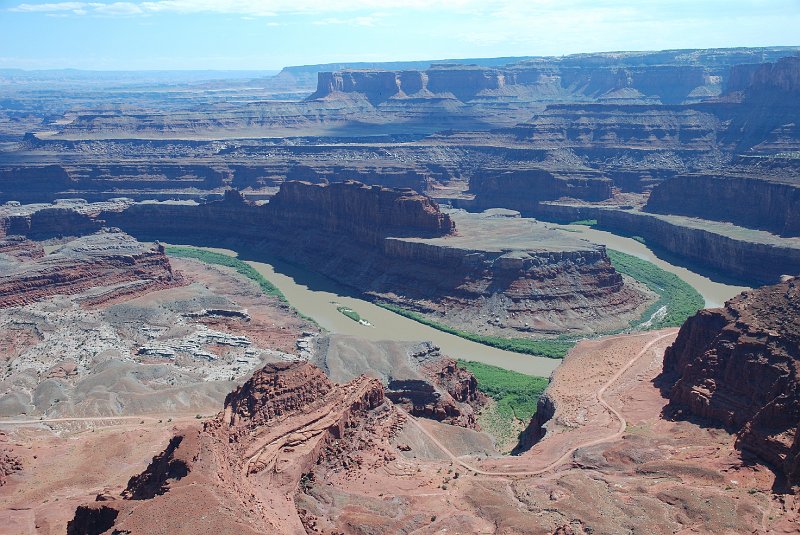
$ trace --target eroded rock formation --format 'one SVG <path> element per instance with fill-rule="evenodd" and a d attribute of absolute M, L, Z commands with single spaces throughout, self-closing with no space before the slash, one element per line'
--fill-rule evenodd
<path fill-rule="evenodd" d="M 391 406 L 384 404 L 383 389 L 379 381 L 361 376 L 344 385 L 332 384 L 320 370 L 306 363 L 269 364 L 226 398 L 225 410 L 214 419 L 179 433 L 142 474 L 133 477 L 120 498 L 79 507 L 69 529 L 71 534 L 96 533 L 91 526 L 113 527 L 118 533 L 148 531 L 155 523 L 171 533 L 192 533 L 213 531 L 219 533 L 306 533 L 292 496 L 303 489 L 306 475 L 319 463 L 339 468 L 369 462 L 384 463 L 393 458 L 385 441 L 393 421 L 397 416 Z M 186 507 L 213 514 L 187 515 Z"/>
<path fill-rule="evenodd" d="M 41 300 L 53 295 L 71 295 L 93 289 L 98 289 L 86 297 L 86 303 L 95 304 L 131 293 L 139 293 L 181 284 L 180 276 L 174 274 L 162 246 L 149 247 L 120 232 L 105 232 L 71 241 L 52 254 L 45 256 L 38 255 L 38 248 L 24 261 L 0 258 L 0 265 L 3 269 L 0 275 L 0 307 L 19 306 Z M 7 239 L 2 243 L 25 243 Z"/>
<path fill-rule="evenodd" d="M 728 302 L 724 308 L 701 311 L 684 324 L 675 342 L 665 353 L 663 375 L 665 382 L 672 385 L 669 391 L 671 409 L 684 416 L 690 415 L 710 420 L 735 431 L 738 435 L 737 446 L 756 455 L 771 465 L 793 485 L 800 483 L 800 436 L 797 431 L 800 420 L 800 374 L 797 369 L 800 358 L 800 279 L 794 278 L 782 283 L 744 293 Z"/>
<path fill-rule="evenodd" d="M 563 332 L 571 330 L 614 329 L 626 323 L 619 316 L 632 315 L 646 298 L 625 284 L 610 262 L 603 248 L 547 229 L 529 220 L 522 220 L 509 213 L 468 214 L 459 212 L 443 213 L 434 201 L 413 191 L 364 186 L 353 182 L 322 185 L 287 181 L 272 201 L 261 206 L 250 203 L 233 191 L 222 201 L 203 204 L 141 203 L 120 211 L 102 212 L 100 218 L 140 238 L 191 241 L 204 245 L 245 243 L 257 252 L 260 248 L 289 261 L 306 266 L 370 296 L 441 317 L 446 323 L 473 331 L 495 332 L 498 327 L 512 336 L 519 331 Z M 594 312 L 599 306 L 606 312 L 602 317 Z M 459 220 L 454 233 L 453 217 Z"/>

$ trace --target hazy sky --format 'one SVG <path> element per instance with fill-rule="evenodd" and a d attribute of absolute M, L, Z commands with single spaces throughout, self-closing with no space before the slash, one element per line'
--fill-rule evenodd
<path fill-rule="evenodd" d="M 0 0 L 0 68 L 167 69 L 278 69 L 283 66 L 341 61 L 375 61 L 563 54 L 595 51 L 785 45 L 800 45 L 800 0 L 360 0 L 178 0 L 82 1 Z"/>

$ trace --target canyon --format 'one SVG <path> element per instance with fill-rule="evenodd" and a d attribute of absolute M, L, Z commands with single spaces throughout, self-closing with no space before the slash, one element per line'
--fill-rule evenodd
<path fill-rule="evenodd" d="M 461 212 L 443 213 L 432 199 L 414 192 L 348 182 L 320 185 L 289 180 L 268 204 L 251 203 L 230 189 L 221 200 L 203 204 L 159 202 L 114 205 L 108 210 L 92 209 L 92 204 L 82 205 L 84 213 L 93 211 L 95 224 L 120 228 L 140 239 L 208 245 L 244 244 L 256 260 L 260 251 L 305 266 L 374 299 L 428 314 L 454 327 L 480 333 L 515 335 L 522 333 L 553 334 L 602 331 L 624 327 L 637 318 L 653 299 L 649 294 L 628 283 L 613 268 L 603 247 L 595 246 L 502 211 L 478 215 Z M 69 215 L 63 223 L 64 232 L 69 231 Z M 599 307 L 607 311 L 600 316 L 595 312 Z"/>
<path fill-rule="evenodd" d="M 713 271 L 733 269 L 732 275 L 748 282 L 773 282 L 782 274 L 797 274 L 795 200 L 800 144 L 796 99 L 799 64 L 792 47 L 569 56 L 562 58 L 533 58 L 459 65 L 453 62 L 398 65 L 399 70 L 371 65 L 327 71 L 324 66 L 290 69 L 277 77 L 284 82 L 319 77 L 316 93 L 307 83 L 305 100 L 264 102 L 258 106 L 274 108 L 275 122 L 260 124 L 234 118 L 249 105 L 235 106 L 223 132 L 204 121 L 224 121 L 213 105 L 190 122 L 198 132 L 180 129 L 180 103 L 162 103 L 159 114 L 169 125 L 142 114 L 108 113 L 71 115 L 20 135 L 0 149 L 0 200 L 29 203 L 76 197 L 99 202 L 125 197 L 137 200 L 220 199 L 231 186 L 253 201 L 270 200 L 286 180 L 326 183 L 353 179 L 372 185 L 414 189 L 447 204 L 471 210 L 505 207 L 529 216 L 564 221 L 577 212 L 563 203 L 583 206 L 577 219 L 597 219 L 615 230 L 642 237 L 692 265 Z M 781 265 L 768 274 L 740 263 L 763 252 Z M 748 198 L 746 211 L 725 209 Z M 673 230 L 692 239 L 670 239 Z M 331 120 L 313 110 L 321 105 Z M 161 97 L 154 89 L 149 107 Z M 287 112 L 287 106 L 309 110 Z"/>
<path fill-rule="evenodd" d="M 800 62 L 798 46 L 377 63 L 341 63 L 286 67 L 279 73 L 0 72 L 0 533 L 310 533 L 343 534 L 396 533 L 588 534 L 593 533 L 794 533 L 800 530 L 797 361 L 800 344 Z M 598 237 L 605 230 L 630 238 L 684 279 L 703 276 L 726 291 L 723 307 L 693 311 L 680 328 L 658 328 L 675 303 L 663 304 L 667 286 L 691 303 L 690 289 L 644 261 L 636 275 Z M 559 355 L 509 354 L 509 342 L 565 345 Z M 286 281 L 316 298 L 300 306 Z"/>
<path fill-rule="evenodd" d="M 388 400 L 379 381 L 361 376 L 343 384 L 333 383 L 311 364 L 299 363 L 268 365 L 226 398 L 224 409 L 207 421 L 183 427 L 139 474 L 93 501 L 78 507 L 69 523 L 69 534 L 145 530 L 154 523 L 176 533 L 189 533 L 209 524 L 221 532 L 356 533 L 428 528 L 493 533 L 617 532 L 627 529 L 648 529 L 665 534 L 691 526 L 709 533 L 760 529 L 767 513 L 774 528 L 791 531 L 797 524 L 797 510 L 791 496 L 782 501 L 763 494 L 770 479 L 764 469 L 738 457 L 729 435 L 692 424 L 662 420 L 658 410 L 667 402 L 650 380 L 659 373 L 663 349 L 676 336 L 674 331 L 635 337 L 621 337 L 592 342 L 569 358 L 564 369 L 554 377 L 549 390 L 557 409 L 560 432 L 549 426 L 548 436 L 520 457 L 492 458 L 469 448 L 456 457 L 451 447 L 470 448 L 469 430 L 416 419 Z M 625 424 L 617 435 L 615 416 L 592 403 L 599 386 L 610 387 L 608 398 Z M 637 356 L 614 377 L 612 372 L 634 349 Z M 565 446 L 574 445 L 574 458 L 558 460 Z M 589 362 L 606 365 L 587 368 Z"/>

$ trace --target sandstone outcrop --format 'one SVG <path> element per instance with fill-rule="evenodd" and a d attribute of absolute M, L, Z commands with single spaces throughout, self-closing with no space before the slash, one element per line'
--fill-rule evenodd
<path fill-rule="evenodd" d="M 684 324 L 675 342 L 665 353 L 662 378 L 669 387 L 670 409 L 685 417 L 694 416 L 712 421 L 737 432 L 737 447 L 752 453 L 775 468 L 792 485 L 800 484 L 800 436 L 797 431 L 800 420 L 800 375 L 797 370 L 800 359 L 800 279 L 794 278 L 782 283 L 744 293 L 726 303 L 724 308 L 701 311 Z"/>
<path fill-rule="evenodd" d="M 119 297 L 128 293 L 139 293 L 180 284 L 180 277 L 173 272 L 162 247 L 149 248 L 123 233 L 107 232 L 76 239 L 48 256 L 36 256 L 22 261 L 0 258 L 0 264 L 3 268 L 0 278 L 0 308 L 23 305 L 44 299 L 53 295 L 69 295 L 83 292 L 90 289 L 98 289 L 91 296 L 87 296 L 86 302 L 94 304 Z"/>
<path fill-rule="evenodd" d="M 379 381 L 361 376 L 344 385 L 332 384 L 320 370 L 306 363 L 269 364 L 226 398 L 225 410 L 213 419 L 178 433 L 142 474 L 133 477 L 120 498 L 79 507 L 67 531 L 72 534 L 99 533 L 90 526 L 113 527 L 117 532 L 148 530 L 156 523 L 171 533 L 194 533 L 211 530 L 221 533 L 306 533 L 292 496 L 301 491 L 311 468 L 321 463 L 334 467 L 367 462 L 384 463 L 393 457 L 386 449 L 385 437 L 375 432 L 396 417 L 392 407 L 384 403 L 383 389 Z M 213 515 L 191 515 L 187 510 L 214 511 Z"/>

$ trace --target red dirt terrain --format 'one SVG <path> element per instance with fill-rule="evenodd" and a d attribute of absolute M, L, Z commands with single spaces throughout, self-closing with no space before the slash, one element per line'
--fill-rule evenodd
<path fill-rule="evenodd" d="M 226 399 L 224 411 L 212 420 L 181 431 L 114 499 L 93 502 L 77 508 L 68 533 L 128 532 L 133 533 L 565 533 L 793 533 L 799 527 L 794 496 L 771 494 L 775 474 L 766 467 L 744 460 L 734 446 L 735 436 L 723 430 L 662 418 L 661 413 L 667 402 L 653 381 L 660 374 L 663 351 L 674 340 L 675 330 L 582 342 L 556 373 L 547 394 L 554 411 L 544 438 L 521 456 L 492 458 L 456 449 L 475 431 L 412 418 L 385 398 L 380 381 L 360 377 L 340 386 L 330 381 L 316 368 L 303 362 L 268 365 Z"/>

